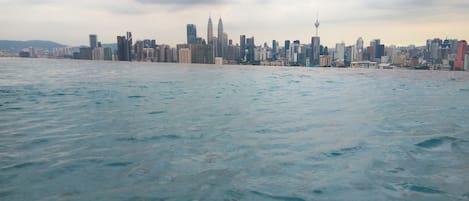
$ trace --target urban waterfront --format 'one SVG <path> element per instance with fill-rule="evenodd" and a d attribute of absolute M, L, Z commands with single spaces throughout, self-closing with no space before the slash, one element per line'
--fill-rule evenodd
<path fill-rule="evenodd" d="M 0 201 L 30 200 L 289 200 L 469 200 L 469 76 L 468 72 L 267 67 L 171 64 L 0 58 Z"/>

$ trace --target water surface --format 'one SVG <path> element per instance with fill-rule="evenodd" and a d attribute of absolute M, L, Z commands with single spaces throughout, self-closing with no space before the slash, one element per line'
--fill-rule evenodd
<path fill-rule="evenodd" d="M 0 200 L 190 200 L 278 200 L 282 201 L 313 200 L 469 200 L 469 74 L 465 72 L 290 68 L 129 63 L 56 60 L 0 59 Z"/>

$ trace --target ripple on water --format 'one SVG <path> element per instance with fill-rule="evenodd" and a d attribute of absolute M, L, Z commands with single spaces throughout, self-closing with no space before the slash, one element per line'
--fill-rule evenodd
<path fill-rule="evenodd" d="M 166 113 L 166 111 L 152 111 L 154 112 L 150 112 L 147 114 L 152 115 L 156 115 Z"/>
<path fill-rule="evenodd" d="M 118 138 L 117 141 L 138 142 L 147 142 L 152 141 L 169 140 L 174 140 L 181 139 L 182 137 L 178 135 L 158 135 L 156 136 L 149 136 L 138 138 L 140 137 L 130 137 Z"/>
<path fill-rule="evenodd" d="M 129 99 L 139 99 L 147 97 L 145 96 L 140 96 L 136 95 L 134 96 L 128 96 Z"/>
<path fill-rule="evenodd" d="M 106 166 L 113 167 L 123 167 L 128 166 L 134 164 L 131 162 L 112 162 L 114 163 L 110 163 L 106 164 Z"/>
<path fill-rule="evenodd" d="M 413 191 L 414 192 L 426 194 L 442 194 L 446 193 L 442 191 L 435 188 L 419 185 L 407 183 L 403 183 L 405 184 L 400 184 L 396 185 L 398 186 L 403 190 Z"/>
<path fill-rule="evenodd" d="M 443 136 L 445 137 L 432 138 L 416 144 L 416 146 L 429 149 L 436 148 L 444 145 L 450 143 L 460 141 L 460 139 L 452 137 L 447 136 Z"/>
<path fill-rule="evenodd" d="M 276 200 L 285 201 L 306 201 L 303 199 L 298 197 L 282 196 L 270 195 L 266 193 L 264 193 L 257 191 L 251 191 L 252 194 L 260 197 L 266 199 Z"/>
<path fill-rule="evenodd" d="M 18 169 L 22 169 L 31 167 L 35 167 L 40 166 L 46 163 L 43 162 L 31 161 L 28 162 L 25 162 L 19 163 L 1 168 L 2 171 L 6 171 Z"/>

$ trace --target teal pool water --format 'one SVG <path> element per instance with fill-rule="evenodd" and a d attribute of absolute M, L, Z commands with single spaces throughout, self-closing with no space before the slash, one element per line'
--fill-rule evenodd
<path fill-rule="evenodd" d="M 309 200 L 469 200 L 469 72 L 289 68 L 128 63 L 55 60 L 0 59 L 0 201 L 39 200 L 185 200 L 189 201 L 282 200 L 286 201 Z"/>

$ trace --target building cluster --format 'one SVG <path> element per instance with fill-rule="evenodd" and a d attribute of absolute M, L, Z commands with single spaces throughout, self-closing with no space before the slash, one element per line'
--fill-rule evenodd
<path fill-rule="evenodd" d="M 112 61 L 113 59 L 113 52 L 112 48 L 108 47 L 102 47 L 102 43 L 98 41 L 98 39 L 97 35 L 93 34 L 92 33 L 89 37 L 89 43 L 90 43 L 89 47 L 80 47 L 78 52 L 74 52 L 73 54 L 73 58 L 75 59 L 92 60 L 103 60 Z M 54 50 L 57 51 L 59 50 Z"/>
<path fill-rule="evenodd" d="M 347 45 L 343 42 L 337 44 L 333 47 L 322 46 L 318 31 L 320 24 L 317 19 L 315 23 L 316 33 L 307 43 L 303 43 L 299 40 L 286 40 L 282 42 L 273 39 L 272 44 L 264 43 L 260 45 L 256 45 L 254 37 L 240 36 L 239 43 L 235 43 L 225 32 L 222 19 L 218 21 L 217 33 L 215 33 L 211 17 L 209 17 L 207 27 L 207 35 L 204 39 L 198 35 L 197 26 L 189 23 L 186 28 L 187 41 L 183 44 L 179 44 L 174 47 L 158 43 L 153 39 L 149 39 L 133 41 L 132 32 L 127 32 L 126 36 L 117 36 L 117 46 L 113 48 L 109 47 L 102 47 L 95 34 L 89 35 L 90 47 L 72 48 L 57 48 L 52 51 L 52 56 L 56 58 L 69 58 L 93 60 L 107 60 L 153 62 L 166 62 L 194 64 L 234 64 L 284 66 L 329 67 L 376 68 L 402 68 L 448 70 L 469 70 L 469 56 L 467 42 L 463 40 L 435 39 L 427 40 L 426 46 L 418 47 L 412 45 L 407 47 L 385 46 L 380 39 L 373 39 L 366 46 L 363 38 L 359 37 L 355 44 Z"/>

